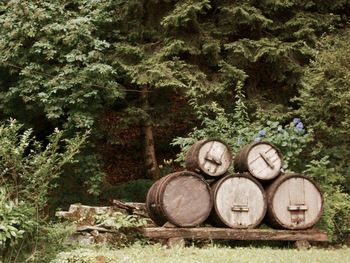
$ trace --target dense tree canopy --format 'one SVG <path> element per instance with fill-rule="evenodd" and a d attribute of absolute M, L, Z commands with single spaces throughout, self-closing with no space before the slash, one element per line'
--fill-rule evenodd
<path fill-rule="evenodd" d="M 26 1 L 4 0 L 0 5 L 0 119 L 15 118 L 34 129 L 34 133 L 42 140 L 57 127 L 64 129 L 67 137 L 72 137 L 77 131 L 92 129 L 90 141 L 81 154 L 81 165 L 69 171 L 69 179 L 83 173 L 85 178 L 108 170 L 109 164 L 107 159 L 98 160 L 97 154 L 107 146 L 123 153 L 123 144 L 133 144 L 130 154 L 139 157 L 140 148 L 144 149 L 144 164 L 150 176 L 156 178 L 159 174 L 157 164 L 164 156 L 157 156 L 157 152 L 165 148 L 165 157 L 175 158 L 169 144 L 173 137 L 161 142 L 160 138 L 168 136 L 181 136 L 200 123 L 196 118 L 196 110 L 191 106 L 196 105 L 212 114 L 212 107 L 206 107 L 214 101 L 228 113 L 234 113 L 234 103 L 237 98 L 237 85 L 241 85 L 250 119 L 257 122 L 271 118 L 287 124 L 299 108 L 309 127 L 316 130 L 316 136 L 327 149 L 343 143 L 345 152 L 349 142 L 345 134 L 349 123 L 343 118 L 347 115 L 347 108 L 342 106 L 347 103 L 348 96 L 340 98 L 341 94 L 347 94 L 348 82 L 347 63 L 345 59 L 346 45 L 338 44 L 333 48 L 345 50 L 334 56 L 331 49 L 318 58 L 318 54 L 334 44 L 318 45 L 321 36 L 335 34 L 349 24 L 350 6 L 349 0 L 321 1 L 309 1 L 293 0 L 280 1 L 264 0 L 221 1 L 209 0 L 194 1 L 156 0 L 38 1 L 32 0 Z M 326 69 L 328 62 L 334 60 L 339 72 Z M 324 152 L 341 160 L 341 151 Z M 315 98 L 323 101 L 322 113 Z M 329 141 L 332 133 L 337 133 L 337 140 Z M 142 136 L 143 146 L 139 147 L 137 138 Z M 139 173 L 129 178 L 144 177 L 144 173 Z M 112 115 L 117 117 L 110 123 L 105 123 Z M 332 86 L 342 88 L 333 93 Z M 122 138 L 120 130 L 129 135 Z M 340 112 L 336 117 L 331 112 Z M 333 128 L 334 121 L 340 123 Z M 290 100 L 300 95 L 299 99 Z"/>

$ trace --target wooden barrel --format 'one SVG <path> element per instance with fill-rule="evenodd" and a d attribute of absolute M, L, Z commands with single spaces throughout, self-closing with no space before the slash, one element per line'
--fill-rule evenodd
<path fill-rule="evenodd" d="M 236 172 L 248 172 L 256 178 L 260 180 L 269 180 L 273 179 L 279 175 L 282 165 L 282 155 L 276 146 L 270 143 L 266 142 L 254 142 L 243 147 L 237 154 L 234 159 L 234 168 Z"/>
<path fill-rule="evenodd" d="M 259 225 L 262 221 L 266 213 L 267 205 L 264 189 L 262 187 L 259 182 L 247 173 L 242 174 L 235 174 L 227 175 L 211 186 L 214 203 L 211 218 L 218 226 L 227 226 L 233 228 L 253 228 Z"/>
<path fill-rule="evenodd" d="M 162 226 L 167 222 L 180 227 L 194 227 L 204 222 L 208 217 L 212 208 L 212 199 L 209 185 L 205 181 L 201 176 L 189 171 L 184 171 L 180 172 L 172 173 L 157 181 L 150 189 L 147 195 L 146 202 L 146 206 L 149 213 L 150 217 L 157 225 Z"/>
<path fill-rule="evenodd" d="M 267 223 L 276 228 L 295 229 L 304 229 L 311 228 L 320 219 L 323 209 L 323 198 L 319 186 L 312 180 L 304 175 L 292 173 L 282 175 L 271 184 L 266 190 L 268 204 L 267 219 Z"/>
<path fill-rule="evenodd" d="M 158 187 L 159 183 L 161 179 L 159 180 L 158 180 L 152 185 L 147 194 L 146 199 L 146 208 L 149 216 L 156 225 L 160 226 L 164 225 L 167 221 L 165 217 L 159 216 L 156 210 L 155 203 L 156 205 L 156 191 Z M 164 178 L 163 176 L 162 180 Z"/>
<path fill-rule="evenodd" d="M 217 177 L 222 175 L 226 173 L 230 166 L 232 161 L 232 157 L 230 149 L 227 144 L 222 141 L 218 139 L 207 139 L 196 142 L 194 145 L 193 144 L 187 153 L 185 158 L 186 166 L 188 170 L 197 172 L 206 175 L 210 177 Z"/>

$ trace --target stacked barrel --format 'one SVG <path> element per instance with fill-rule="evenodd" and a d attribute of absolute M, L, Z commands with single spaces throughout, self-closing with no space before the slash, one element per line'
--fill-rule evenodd
<path fill-rule="evenodd" d="M 293 173 L 282 173 L 283 160 L 281 152 L 272 144 L 265 142 L 254 142 L 243 147 L 234 157 L 234 167 L 235 173 L 228 173 L 232 160 L 232 155 L 228 146 L 222 141 L 218 139 L 209 139 L 199 141 L 190 148 L 186 156 L 186 171 L 172 173 L 160 179 L 150 188 L 146 200 L 147 209 L 151 218 L 157 225 L 162 226 L 167 222 L 180 227 L 194 227 L 206 222 L 216 226 L 235 228 L 254 228 L 259 226 L 263 221 L 275 228 L 294 229 L 304 229 L 311 228 L 320 218 L 323 208 L 323 199 L 318 185 L 312 180 L 304 175 Z"/>

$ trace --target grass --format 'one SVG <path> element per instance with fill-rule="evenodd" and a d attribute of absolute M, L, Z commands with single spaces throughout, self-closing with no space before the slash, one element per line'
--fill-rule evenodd
<path fill-rule="evenodd" d="M 328 262 L 334 262 L 341 263 L 350 262 L 350 248 L 328 249 L 319 249 L 313 248 L 306 250 L 287 249 L 264 247 L 266 248 L 238 247 L 234 248 L 228 247 L 221 247 L 211 246 L 204 248 L 193 247 L 168 249 L 159 245 L 150 245 L 146 246 L 134 246 L 129 248 L 117 249 L 109 249 L 105 247 L 83 248 L 76 249 L 69 252 L 61 252 L 52 263 L 66 263 L 70 262 L 81 263 L 107 263 L 111 262 L 144 263 L 198 263 L 202 262 L 209 263 L 230 263 L 235 262 L 244 263 L 242 262 L 253 263 L 259 262 L 268 263 L 287 263 Z"/>

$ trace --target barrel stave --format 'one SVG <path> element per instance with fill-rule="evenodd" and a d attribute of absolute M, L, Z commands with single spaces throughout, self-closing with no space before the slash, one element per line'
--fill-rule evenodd
<path fill-rule="evenodd" d="M 216 226 L 224 226 L 234 228 L 253 228 L 259 225 L 262 221 L 266 212 L 267 207 L 265 194 L 263 189 L 259 182 L 253 178 L 247 173 L 243 174 L 233 174 L 226 176 L 211 186 L 214 202 L 214 206 L 211 215 L 212 220 Z"/>
<path fill-rule="evenodd" d="M 189 150 L 186 155 L 185 161 L 186 165 L 186 169 L 192 171 L 203 174 L 208 177 L 217 177 L 221 176 L 226 173 L 230 166 L 232 161 L 232 155 L 230 149 L 227 144 L 220 140 L 216 139 L 206 139 L 197 142 L 191 146 Z"/>
<path fill-rule="evenodd" d="M 212 207 L 212 199 L 209 186 L 202 177 L 192 172 L 184 171 L 170 174 L 159 180 L 155 190 L 150 189 L 148 197 L 147 203 L 154 201 L 153 208 L 149 205 L 147 206 L 150 210 L 156 224 L 162 223 L 162 225 L 167 222 L 180 227 L 194 227 L 204 222 L 209 215 Z"/>
<path fill-rule="evenodd" d="M 323 209 L 323 197 L 319 186 L 312 180 L 304 175 L 293 173 L 284 174 L 271 184 L 266 190 L 268 203 L 268 207 L 266 220 L 269 225 L 276 228 L 281 228 L 294 230 L 301 229 L 308 229 L 315 225 L 321 216 Z"/>
<path fill-rule="evenodd" d="M 236 172 L 249 172 L 253 176 L 258 179 L 264 181 L 268 181 L 273 179 L 277 177 L 280 173 L 282 166 L 282 155 L 276 146 L 270 143 L 266 142 L 254 142 L 243 147 L 236 155 L 234 159 L 234 168 Z"/>

